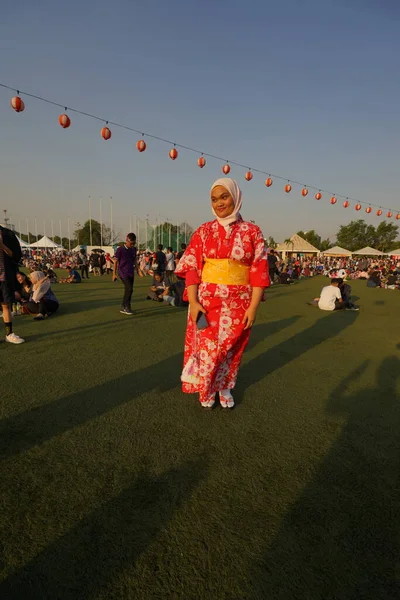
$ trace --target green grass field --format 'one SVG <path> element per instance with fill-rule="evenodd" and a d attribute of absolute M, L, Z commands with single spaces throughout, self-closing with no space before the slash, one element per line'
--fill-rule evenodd
<path fill-rule="evenodd" d="M 61 304 L 60 314 L 38 324 L 27 316 L 16 317 L 14 331 L 27 340 L 23 346 L 1 343 L 1 424 L 0 599 L 5 600 L 118 600 L 177 599 L 382 600 L 399 598 L 400 454 L 400 292 L 368 289 L 362 281 L 352 285 L 362 311 L 326 314 L 305 304 L 318 294 L 326 279 L 307 280 L 293 287 L 273 286 L 262 306 L 244 360 L 236 393 L 236 410 L 203 412 L 196 398 L 182 394 L 179 383 L 186 312 L 146 301 L 146 282 L 139 280 L 135 291 L 134 318 L 118 314 L 122 284 L 113 284 L 104 277 L 75 286 L 53 286 Z"/>

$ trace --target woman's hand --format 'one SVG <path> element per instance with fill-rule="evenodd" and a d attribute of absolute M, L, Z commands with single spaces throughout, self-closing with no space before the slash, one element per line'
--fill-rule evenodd
<path fill-rule="evenodd" d="M 198 318 L 200 313 L 202 313 L 206 314 L 206 311 L 201 304 L 197 301 L 197 302 L 190 303 L 190 314 L 191 318 L 194 323 L 197 323 Z"/>
<path fill-rule="evenodd" d="M 256 319 L 257 308 L 254 308 L 250 306 L 247 310 L 245 314 L 244 318 L 242 322 L 245 325 L 244 330 L 250 329 L 253 325 Z"/>

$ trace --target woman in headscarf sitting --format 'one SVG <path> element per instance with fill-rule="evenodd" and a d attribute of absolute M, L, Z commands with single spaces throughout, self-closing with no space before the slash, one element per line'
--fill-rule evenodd
<path fill-rule="evenodd" d="M 32 291 L 30 299 L 26 306 L 30 314 L 35 315 L 34 320 L 38 321 L 41 320 L 57 311 L 59 307 L 59 303 L 51 288 L 51 284 L 49 279 L 42 271 L 35 271 L 30 274 L 30 279 L 32 283 Z"/>
<path fill-rule="evenodd" d="M 240 214 L 242 203 L 241 189 L 233 179 L 223 178 L 216 181 L 211 188 L 211 207 L 216 220 L 204 224 L 194 233 L 176 271 L 176 275 L 185 278 L 187 296 L 190 304 L 185 344 L 184 366 L 181 378 L 184 393 L 199 393 L 201 405 L 209 409 L 214 406 L 216 393 L 219 392 L 220 405 L 224 408 L 233 408 L 234 402 L 231 391 L 235 386 L 242 355 L 247 345 L 264 289 L 270 285 L 267 256 L 263 235 L 259 227 L 243 220 Z"/>

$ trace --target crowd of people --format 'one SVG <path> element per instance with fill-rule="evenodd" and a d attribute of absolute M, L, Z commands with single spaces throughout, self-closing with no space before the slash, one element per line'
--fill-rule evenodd
<path fill-rule="evenodd" d="M 35 320 L 42 320 L 57 312 L 59 304 L 51 286 L 56 283 L 67 284 L 78 284 L 87 279 L 111 274 L 114 281 L 118 279 L 123 283 L 124 289 L 120 310 L 122 314 L 133 315 L 131 303 L 135 275 L 150 279 L 147 296 L 148 300 L 176 307 L 187 307 L 189 303 L 187 280 L 183 266 L 188 259 L 193 242 L 189 246 L 182 244 L 179 251 L 159 245 L 155 251 L 136 249 L 136 235 L 129 232 L 124 243 L 117 248 L 114 256 L 99 249 L 95 250 L 88 256 L 84 247 L 77 252 L 68 252 L 64 250 L 46 250 L 22 251 L 9 230 L 2 228 L 0 242 L 0 302 L 6 330 L 6 340 L 21 344 L 23 340 L 12 332 L 12 318 L 14 303 L 18 306 L 18 314 L 32 314 Z M 318 276 L 325 276 L 331 279 L 330 285 L 324 286 L 320 297 L 313 301 L 321 310 L 335 310 L 340 309 L 359 310 L 351 300 L 351 280 L 365 280 L 368 287 L 400 290 L 400 259 L 395 257 L 336 257 L 289 255 L 284 259 L 273 249 L 264 248 L 270 285 L 291 285 L 302 279 Z M 67 277 L 58 278 L 57 272 L 60 268 L 67 271 Z M 23 266 L 30 274 L 19 272 L 18 265 Z M 234 193 L 238 195 L 237 189 L 233 187 Z"/>
<path fill-rule="evenodd" d="M 336 279 L 349 280 L 366 280 L 368 287 L 381 287 L 400 290 L 400 259 L 395 257 L 376 258 L 335 258 L 313 257 L 293 258 L 289 256 L 286 260 L 282 260 L 274 250 L 270 249 L 268 255 L 269 272 L 272 283 L 291 284 L 303 278 L 308 278 L 320 275 Z"/>

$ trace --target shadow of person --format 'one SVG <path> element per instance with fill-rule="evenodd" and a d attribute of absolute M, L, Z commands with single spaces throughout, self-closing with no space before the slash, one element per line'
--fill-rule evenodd
<path fill-rule="evenodd" d="M 108 381 L 89 389 L 85 389 L 65 397 L 58 399 L 51 403 L 42 405 L 0 421 L 0 456 L 7 457 L 17 454 L 75 427 L 94 419 L 119 406 L 137 399 L 144 393 L 157 389 L 165 391 L 179 386 L 179 377 L 183 362 L 182 354 L 178 353 L 139 370 Z"/>
<path fill-rule="evenodd" d="M 349 383 L 358 379 L 369 363 L 364 363 L 332 393 L 326 410 L 330 418 L 346 412 L 349 417 L 340 435 L 319 467 L 315 476 L 284 520 L 274 541 L 266 553 L 259 571 L 259 582 L 253 598 L 329 600 L 393 600 L 400 597 L 399 581 L 396 577 L 399 553 L 400 480 L 399 475 L 400 395 L 398 391 L 400 376 L 400 360 L 394 355 L 383 360 L 378 370 L 376 387 L 362 390 L 353 395 L 346 394 Z"/>
<path fill-rule="evenodd" d="M 353 324 L 357 317 L 357 312 L 338 312 L 330 313 L 320 318 L 310 327 L 298 333 L 279 344 L 270 348 L 265 352 L 259 355 L 242 366 L 239 372 L 238 384 L 236 388 L 235 399 L 240 400 L 243 396 L 246 388 L 251 385 L 265 378 L 272 372 L 282 367 L 307 351 L 329 339 L 338 335 L 348 327 Z"/>
<path fill-rule="evenodd" d="M 26 565 L 3 581 L 0 585 L 0 596 L 5 600 L 85 600 L 96 597 L 102 590 L 108 598 L 107 589 L 121 572 L 132 569 L 140 556 L 164 529 L 175 513 L 189 498 L 202 479 L 206 476 L 207 462 L 204 457 L 154 476 L 144 472 L 140 473 L 132 485 L 85 517 L 72 529 L 49 545 Z M 111 597 L 125 597 L 121 588 L 120 593 Z M 140 598 L 133 590 L 129 597 Z"/>
<path fill-rule="evenodd" d="M 294 315 L 294 316 L 284 319 L 273 321 L 269 321 L 265 323 L 257 324 L 253 327 L 251 333 L 249 342 L 247 346 L 246 351 L 251 351 L 256 345 L 285 328 L 295 323 L 299 319 L 301 318 L 300 315 Z"/>

